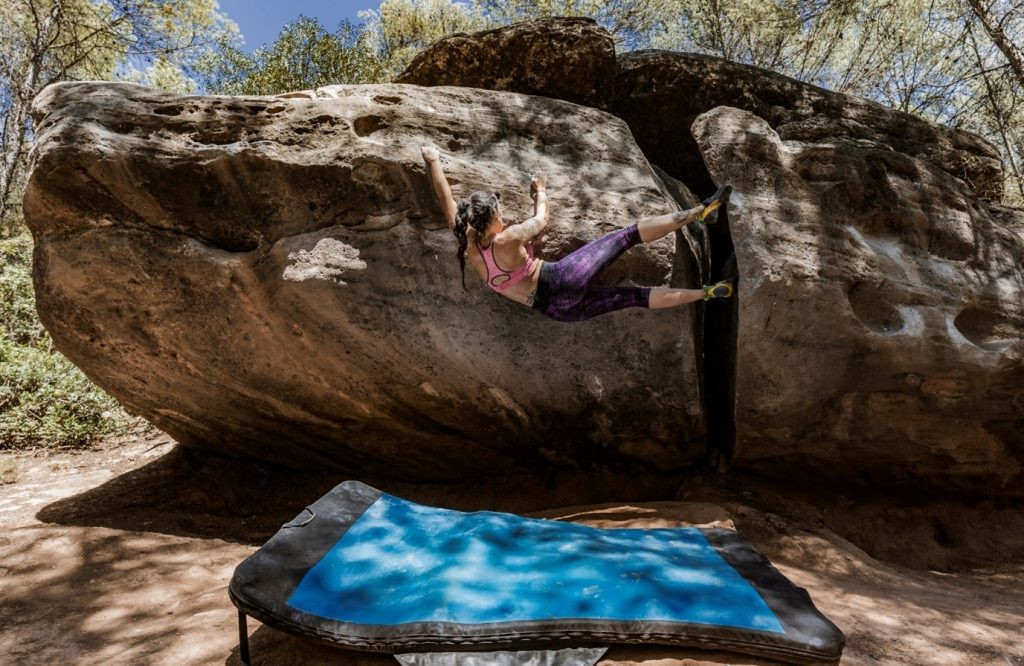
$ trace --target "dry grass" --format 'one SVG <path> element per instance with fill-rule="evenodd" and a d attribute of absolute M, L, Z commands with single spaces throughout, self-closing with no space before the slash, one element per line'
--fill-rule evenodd
<path fill-rule="evenodd" d="M 19 479 L 17 460 L 13 457 L 4 457 L 0 459 L 0 485 L 15 484 Z"/>

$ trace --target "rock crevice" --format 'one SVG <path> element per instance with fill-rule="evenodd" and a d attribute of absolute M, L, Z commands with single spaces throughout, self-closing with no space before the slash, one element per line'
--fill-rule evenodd
<path fill-rule="evenodd" d="M 999 205 L 1003 174 L 997 149 L 981 137 L 762 69 L 690 52 L 639 51 L 616 56 L 613 95 L 604 107 L 627 122 L 635 141 L 666 182 L 677 181 L 680 205 L 689 207 L 727 181 L 735 187 L 732 201 L 701 243 L 700 276 L 705 283 L 735 276 L 739 284 L 736 300 L 709 303 L 697 313 L 709 460 L 723 469 L 730 463 L 770 474 L 945 491 L 951 488 L 981 494 L 1020 494 L 1024 456 L 1024 369 L 1023 211 Z M 523 92 L 519 80 L 506 74 L 516 66 L 496 59 L 485 77 L 442 40 L 427 49 L 405 75 L 421 85 L 457 85 Z M 578 59 L 563 72 L 535 78 L 530 93 L 572 99 L 594 83 Z M 531 34 L 537 44 L 558 43 L 558 33 L 544 19 L 516 24 L 508 34 Z M 495 33 L 460 36 L 461 47 L 493 57 Z M 575 26 L 593 33 L 592 43 L 606 33 L 593 21 Z M 566 93 L 567 79 L 578 87 Z"/>
<path fill-rule="evenodd" d="M 714 180 L 732 183 L 738 195 L 729 202 L 729 214 L 740 277 L 736 370 L 737 464 L 772 475 L 791 475 L 795 466 L 824 475 L 895 487 L 913 477 L 918 485 L 988 494 L 1019 494 L 1024 470 L 1024 440 L 1018 415 L 1024 389 L 1024 273 L 1020 270 L 1024 247 L 1020 237 L 1004 232 L 967 185 L 925 160 L 902 155 L 915 169 L 900 172 L 886 169 L 873 148 L 785 140 L 761 118 L 747 111 L 722 105 L 699 116 L 691 129 Z M 964 240 L 959 244 L 933 241 L 951 235 Z M 886 187 L 894 194 L 880 203 L 875 199 Z M 866 202 L 877 214 L 862 212 Z"/>

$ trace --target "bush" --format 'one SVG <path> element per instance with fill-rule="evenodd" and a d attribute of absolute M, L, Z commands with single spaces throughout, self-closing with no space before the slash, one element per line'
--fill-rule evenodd
<path fill-rule="evenodd" d="M 120 407 L 116 400 L 97 387 L 67 358 L 52 349 L 52 340 L 37 318 L 31 274 L 32 240 L 26 235 L 0 240 L 0 402 L 0 448 L 45 446 L 54 447 L 83 446 L 102 436 L 125 433 L 131 430 L 135 420 Z"/>

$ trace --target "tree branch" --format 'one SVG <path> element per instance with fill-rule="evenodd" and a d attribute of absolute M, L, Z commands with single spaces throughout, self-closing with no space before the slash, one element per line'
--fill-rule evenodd
<path fill-rule="evenodd" d="M 1024 87 L 1024 56 L 1006 36 L 1001 27 L 1001 22 L 996 24 L 987 8 L 982 7 L 980 0 L 966 0 L 988 35 L 997 48 L 1001 51 L 1013 70 L 1021 86 Z"/>

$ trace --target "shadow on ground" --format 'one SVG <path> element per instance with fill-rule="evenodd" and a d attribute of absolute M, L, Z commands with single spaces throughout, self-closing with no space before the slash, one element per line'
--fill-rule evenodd
<path fill-rule="evenodd" d="M 238 662 L 237 616 L 226 591 L 234 567 L 286 521 L 343 479 L 329 472 L 300 472 L 243 460 L 215 457 L 177 448 L 140 467 L 134 467 L 157 454 L 148 441 L 64 459 L 25 460 L 21 480 L 0 490 L 0 558 L 0 654 L 17 664 L 72 663 L 82 665 L 120 663 L 234 664 Z M 592 471 L 543 476 L 534 472 L 450 485 L 399 484 L 365 478 L 359 480 L 413 501 L 463 510 L 493 509 L 565 519 L 601 527 L 663 527 L 684 524 L 732 524 L 796 584 L 807 589 L 816 605 L 847 634 L 847 663 L 1024 663 L 1021 630 L 1024 625 L 1024 507 L 983 502 L 957 504 L 948 500 L 842 496 L 839 489 L 795 489 L 740 476 L 696 474 L 680 479 Z M 252 622 L 252 650 L 257 664 L 394 664 L 388 656 L 340 650 L 299 639 Z M 600 665 L 757 664 L 744 656 L 650 646 L 611 648 Z"/>
<path fill-rule="evenodd" d="M 246 544 L 261 544 L 282 525 L 340 482 L 354 478 L 331 471 L 296 470 L 247 459 L 222 457 L 178 447 L 155 461 L 122 474 L 94 489 L 51 503 L 36 514 L 41 522 L 219 539 Z M 683 479 L 679 474 L 655 477 L 645 470 L 599 470 L 553 471 L 526 470 L 488 479 L 478 478 L 455 484 L 421 484 L 363 477 L 355 479 L 400 497 L 416 502 L 461 510 L 491 510 L 526 513 L 556 506 L 598 503 L 612 501 L 640 501 L 672 498 Z"/>
<path fill-rule="evenodd" d="M 655 476 L 644 470 L 529 470 L 455 483 L 426 484 L 356 476 L 357 480 L 397 496 L 424 504 L 467 511 L 489 510 L 528 514 L 563 507 L 682 500 L 723 503 L 742 502 L 813 527 L 824 527 L 857 545 L 874 558 L 914 569 L 950 571 L 986 570 L 1024 561 L 1024 502 L 1005 500 L 966 501 L 932 497 L 892 497 L 859 489 L 818 488 L 805 484 L 798 490 L 735 473 L 724 476 L 706 472 Z M 80 494 L 54 501 L 35 515 L 42 522 L 224 540 L 258 546 L 334 486 L 353 477 L 329 470 L 295 470 L 255 460 L 224 457 L 177 446 L 161 457 Z"/>

